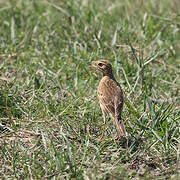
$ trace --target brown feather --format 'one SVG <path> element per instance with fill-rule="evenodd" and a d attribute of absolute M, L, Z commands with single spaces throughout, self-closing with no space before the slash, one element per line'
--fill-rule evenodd
<path fill-rule="evenodd" d="M 122 111 L 123 107 L 123 92 L 119 84 L 115 79 L 113 73 L 111 64 L 107 61 L 105 60 L 101 60 L 99 61 L 95 61 L 93 64 L 93 66 L 97 68 L 103 75 L 103 77 L 100 82 L 98 88 L 98 95 L 99 101 L 104 117 L 104 119 L 106 114 L 110 114 L 114 120 L 117 130 L 119 139 L 120 138 L 126 136 L 126 132 L 125 127 L 122 121 L 121 116 Z"/>

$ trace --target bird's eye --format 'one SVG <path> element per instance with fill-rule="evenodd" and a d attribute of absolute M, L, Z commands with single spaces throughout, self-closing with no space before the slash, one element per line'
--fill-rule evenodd
<path fill-rule="evenodd" d="M 103 65 L 103 63 L 98 63 L 98 66 L 102 67 Z"/>

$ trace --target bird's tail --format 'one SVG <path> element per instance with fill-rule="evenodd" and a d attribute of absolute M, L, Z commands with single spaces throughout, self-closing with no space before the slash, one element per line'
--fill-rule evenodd
<path fill-rule="evenodd" d="M 118 121 L 117 119 L 116 122 L 117 132 L 118 138 L 126 137 L 127 135 L 126 131 L 125 126 L 122 120 Z"/>

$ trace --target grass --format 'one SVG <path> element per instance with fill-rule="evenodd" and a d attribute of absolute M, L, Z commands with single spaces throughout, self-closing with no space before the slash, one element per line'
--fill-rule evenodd
<path fill-rule="evenodd" d="M 91 0 L 63 1 L 51 0 L 30 0 L 8 1 L 0 0 L 0 124 L 5 126 L 10 130 L 0 132 L 0 179 L 7 179 L 85 179 L 135 179 L 139 178 L 146 179 L 152 178 L 157 179 L 178 179 L 180 167 L 179 160 L 180 145 L 179 141 L 180 103 L 180 60 L 180 19 L 179 10 L 180 4 L 178 0 L 147 1 Z M 100 143 L 99 139 L 103 123 L 101 111 L 97 99 L 96 90 L 100 77 L 89 67 L 92 61 L 100 58 L 108 59 L 112 62 L 116 78 L 120 83 L 125 93 L 126 99 L 123 113 L 123 117 L 130 140 L 128 148 L 124 148 L 115 139 L 116 132 L 112 121 L 108 121 L 105 141 Z"/>

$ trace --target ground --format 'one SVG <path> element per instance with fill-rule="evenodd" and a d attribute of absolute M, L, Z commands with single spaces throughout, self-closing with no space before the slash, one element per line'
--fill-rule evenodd
<path fill-rule="evenodd" d="M 141 0 L 61 0 L 19 0 L 10 1 L 0 0 L 0 125 L 4 125 L 0 133 L 0 179 L 22 179 L 26 178 L 31 179 L 112 179 L 178 179 L 180 167 L 179 160 L 180 145 L 179 141 L 180 103 L 180 21 L 179 10 L 180 0 L 145 1 Z M 116 129 L 109 118 L 104 142 L 99 140 L 103 123 L 102 115 L 97 98 L 97 86 L 101 76 L 90 67 L 92 61 L 103 58 L 112 62 L 115 77 L 121 85 L 125 95 L 125 103 L 123 113 L 123 117 L 128 133 L 128 143 L 126 147 L 116 140 Z"/>

